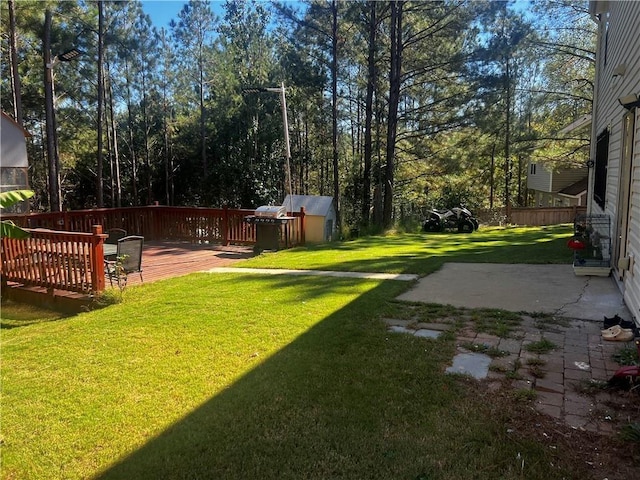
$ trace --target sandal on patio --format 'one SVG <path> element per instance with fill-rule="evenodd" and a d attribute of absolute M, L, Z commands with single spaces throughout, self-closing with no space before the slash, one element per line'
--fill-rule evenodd
<path fill-rule="evenodd" d="M 608 329 L 602 330 L 602 339 L 609 341 L 624 341 L 624 342 L 632 340 L 634 336 L 633 330 L 629 329 L 624 329 L 617 325 Z"/>
<path fill-rule="evenodd" d="M 601 333 L 603 338 L 607 338 L 612 337 L 620 333 L 621 327 L 618 325 L 613 325 L 615 326 L 611 326 L 608 328 L 601 330 Z"/>

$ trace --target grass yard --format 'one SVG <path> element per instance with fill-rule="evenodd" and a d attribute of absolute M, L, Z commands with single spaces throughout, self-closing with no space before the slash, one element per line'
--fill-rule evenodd
<path fill-rule="evenodd" d="M 572 460 L 573 440 L 559 440 L 552 449 L 513 423 L 534 427 L 529 399 L 515 401 L 462 377 L 443 374 L 455 351 L 452 334 L 433 340 L 388 333 L 381 318 L 398 314 L 403 305 L 393 299 L 408 286 L 402 282 L 312 277 L 264 276 L 233 274 L 196 274 L 126 289 L 122 303 L 69 318 L 5 303 L 2 310 L 2 479 L 301 479 L 535 479 L 588 478 L 589 466 Z M 447 258 L 467 259 L 488 248 L 487 259 L 507 258 L 498 254 L 497 232 L 476 238 L 475 248 L 464 244 L 458 258 L 453 244 L 464 239 L 458 235 L 436 235 L 426 242 L 423 236 L 389 237 L 388 257 L 381 260 L 382 271 L 415 271 L 415 259 L 446 244 Z M 298 251 L 264 255 L 251 263 L 265 262 L 303 268 L 335 268 L 342 257 L 353 270 L 375 269 L 364 239 L 342 245 L 309 249 L 310 261 L 297 263 Z M 506 248 L 516 255 L 515 237 L 536 261 L 557 261 L 553 246 L 564 238 L 564 230 L 544 229 L 537 240 L 531 231 L 508 237 Z M 382 237 L 370 240 L 373 250 L 384 250 Z M 435 268 L 437 261 L 417 260 L 422 269 Z"/>
<path fill-rule="evenodd" d="M 254 268 L 288 268 L 324 270 L 427 274 L 437 271 L 445 262 L 546 264 L 551 263 L 568 264 L 572 263 L 572 251 L 567 248 L 566 243 L 573 233 L 570 224 L 544 227 L 484 227 L 472 234 L 440 233 L 424 233 L 366 237 L 346 242 L 314 245 L 273 253 L 266 253 L 237 265 Z"/>

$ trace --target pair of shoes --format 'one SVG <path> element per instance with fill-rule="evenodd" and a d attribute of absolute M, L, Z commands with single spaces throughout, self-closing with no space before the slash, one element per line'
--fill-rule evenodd
<path fill-rule="evenodd" d="M 620 325 L 616 325 L 602 331 L 602 339 L 609 341 L 619 341 L 626 342 L 634 339 L 634 331 L 631 329 L 625 329 L 619 326 Z"/>
<path fill-rule="evenodd" d="M 631 329 L 635 328 L 635 324 L 631 321 L 627 321 L 623 319 L 617 314 L 613 317 L 609 318 L 605 316 L 604 319 L 604 329 L 617 325 L 624 329 Z"/>

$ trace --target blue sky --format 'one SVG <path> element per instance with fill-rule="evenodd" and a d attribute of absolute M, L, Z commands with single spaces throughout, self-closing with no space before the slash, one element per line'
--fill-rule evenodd
<path fill-rule="evenodd" d="M 144 10 L 151 18 L 154 25 L 159 28 L 163 27 L 168 28 L 169 21 L 173 19 L 177 20 L 178 13 L 187 2 L 186 0 L 143 0 L 142 5 Z M 224 0 L 211 0 L 212 9 L 218 16 L 222 16 Z"/>

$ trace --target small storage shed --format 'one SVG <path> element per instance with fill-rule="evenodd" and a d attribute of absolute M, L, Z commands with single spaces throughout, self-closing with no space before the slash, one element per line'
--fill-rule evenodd
<path fill-rule="evenodd" d="M 335 238 L 337 226 L 336 223 L 336 211 L 334 202 L 332 196 L 292 195 L 287 195 L 283 203 L 287 210 L 293 212 L 299 212 L 303 206 L 305 210 L 305 240 L 309 243 L 320 243 L 330 241 Z"/>
<path fill-rule="evenodd" d="M 30 137 L 31 135 L 9 116 L 1 111 L 0 136 L 0 191 L 24 190 L 29 188 L 28 179 L 28 158 L 25 137 Z M 28 202 L 20 202 L 4 211 L 6 213 L 24 213 L 28 211 Z"/>

